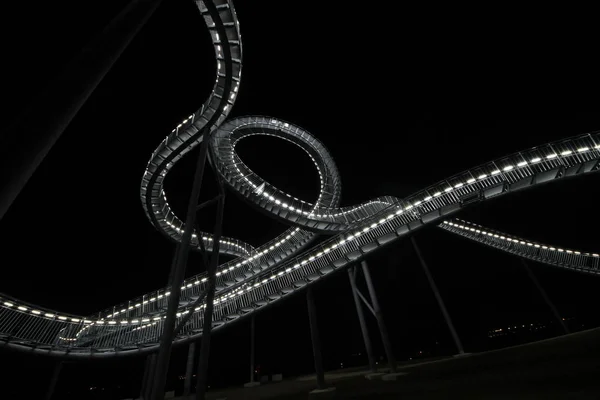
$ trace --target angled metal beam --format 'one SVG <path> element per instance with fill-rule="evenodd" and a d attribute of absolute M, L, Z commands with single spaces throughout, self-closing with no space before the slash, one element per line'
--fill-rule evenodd
<path fill-rule="evenodd" d="M 521 262 L 527 273 L 530 278 L 540 293 L 546 303 L 559 323 L 562 327 L 566 335 L 570 333 L 569 329 L 560 315 L 557 309 L 553 303 L 550 299 L 533 272 L 530 268 L 527 262 L 522 258 L 520 258 Z"/>
<path fill-rule="evenodd" d="M 219 195 L 214 198 L 210 200 L 204 202 L 197 206 L 196 211 L 199 211 L 204 208 L 211 205 L 216 203 L 220 198 L 220 195 Z"/>
<path fill-rule="evenodd" d="M 209 134 L 207 130 L 199 150 L 191 195 L 189 199 L 183 234 L 175 256 L 176 262 L 172 271 L 171 294 L 169 298 L 167 312 L 160 341 L 160 345 L 153 382 L 152 400 L 160 400 L 164 399 L 164 394 L 167 374 L 173 340 L 177 309 L 178 309 L 181 292 L 181 285 L 183 284 L 185 273 L 191 242 L 192 235 L 196 221 L 196 206 L 198 202 L 206 161 L 208 150 Z"/>
<path fill-rule="evenodd" d="M 55 365 L 52 376 L 45 399 L 47 400 L 51 400 L 52 398 L 62 369 L 63 363 L 62 361 L 58 361 Z"/>
<path fill-rule="evenodd" d="M 30 178 L 75 116 L 129 44 L 155 11 L 162 0 L 133 0 L 97 35 L 72 59 L 59 76 L 54 79 L 30 104 L 20 117 L 0 138 L 0 216 L 0 221 Z M 31 135 L 31 130 L 35 131 L 35 141 Z"/>
<path fill-rule="evenodd" d="M 454 341 L 457 348 L 460 354 L 464 354 L 464 349 L 461 342 L 459 337 L 455 329 L 450 316 L 446 308 L 440 293 L 427 265 L 417 244 L 415 239 L 411 235 L 411 241 L 415 251 L 419 259 L 421 265 L 423 269 L 437 301 Z"/>
<path fill-rule="evenodd" d="M 352 267 L 348 269 L 348 274 L 351 286 L 351 288 L 356 309 L 363 338 L 368 359 L 370 370 L 375 373 L 377 369 L 374 355 L 372 347 L 372 343 L 370 338 L 364 315 L 360 302 L 358 288 L 357 289 L 354 275 L 356 267 L 352 265 Z"/>
<path fill-rule="evenodd" d="M 207 374 L 210 349 L 210 345 L 216 283 L 216 274 L 219 258 L 219 252 L 222 230 L 225 198 L 224 183 L 218 176 L 218 185 L 220 194 L 217 206 L 217 214 L 214 233 L 212 254 L 208 271 L 208 280 L 205 311 L 204 309 L 204 315 L 202 336 L 198 366 L 196 394 L 196 400 L 205 400 L 206 396 L 207 382 Z"/>
<path fill-rule="evenodd" d="M 392 372 L 396 372 L 396 362 L 392 350 L 391 344 L 388 333 L 378 301 L 375 289 L 374 288 L 366 261 L 362 261 L 361 264 L 366 283 L 369 291 L 375 316 L 378 324 L 382 340 L 388 363 Z"/>
<path fill-rule="evenodd" d="M 356 289 L 355 293 L 359 298 L 364 303 L 367 308 L 373 315 L 373 316 L 377 317 L 376 313 L 374 309 L 368 301 L 360 291 L 361 290 Z"/>

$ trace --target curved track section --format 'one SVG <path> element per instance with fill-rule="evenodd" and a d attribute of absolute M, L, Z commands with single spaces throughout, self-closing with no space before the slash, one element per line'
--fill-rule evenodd
<path fill-rule="evenodd" d="M 196 1 L 210 33 L 217 60 L 215 85 L 208 99 L 198 111 L 187 118 L 163 141 L 152 155 L 142 180 L 140 193 L 143 206 L 151 223 L 169 239 L 179 242 L 183 232 L 183 223 L 169 207 L 163 185 L 166 176 L 175 163 L 206 139 L 213 164 L 230 188 L 267 213 L 294 226 L 269 242 L 256 248 L 233 238 L 221 238 L 221 252 L 239 257 L 219 266 L 213 325 L 219 329 L 312 283 L 356 261 L 425 225 L 435 223 L 468 206 L 522 189 L 572 176 L 592 173 L 600 169 L 600 133 L 588 134 L 541 146 L 485 164 L 449 178 L 404 199 L 383 197 L 355 206 L 338 208 L 341 188 L 339 175 L 332 158 L 322 143 L 300 128 L 270 117 L 246 117 L 224 122 L 237 96 L 241 74 L 241 40 L 238 22 L 230 0 Z M 68 315 L 45 309 L 3 296 L 0 300 L 0 344 L 29 352 L 75 358 L 111 357 L 138 354 L 157 350 L 171 289 L 164 288 L 87 317 Z M 236 143 L 254 135 L 272 135 L 299 145 L 312 159 L 320 175 L 320 192 L 314 204 L 302 201 L 279 190 L 253 173 L 235 154 Z M 202 303 L 195 307 L 194 302 L 205 292 L 207 279 L 204 273 L 185 280 L 177 316 L 182 318 L 191 312 L 191 317 L 174 342 L 180 344 L 195 339 L 202 334 Z M 201 239 L 208 250 L 212 248 L 212 235 L 197 231 L 193 235 L 193 245 L 199 249 Z M 302 253 L 317 233 L 328 233 L 334 236 Z"/>
<path fill-rule="evenodd" d="M 583 252 L 578 250 L 561 248 L 561 247 L 541 243 L 518 237 L 504 233 L 470 222 L 458 219 L 444 221 L 438 226 L 445 230 L 484 245 L 495 248 L 514 255 L 534 261 L 575 271 L 587 273 L 595 275 L 600 275 L 600 254 L 596 253 Z"/>
<path fill-rule="evenodd" d="M 347 231 L 336 235 L 300 255 L 263 269 L 257 268 L 245 278 L 227 285 L 222 268 L 218 279 L 220 287 L 215 302 L 214 327 L 219 329 L 242 317 L 276 301 L 333 272 L 357 261 L 369 254 L 427 224 L 435 223 L 455 212 L 485 200 L 537 185 L 598 171 L 600 164 L 600 133 L 584 135 L 531 149 L 475 168 L 454 176 L 404 199 L 395 199 L 382 210 L 372 215 Z M 10 306 L 3 305 L 0 311 L 0 331 L 5 333 L 5 342 L 11 346 L 34 352 L 72 357 L 104 357 L 142 353 L 156 348 L 160 334 L 169 291 L 164 289 L 114 308 L 111 314 L 100 314 L 86 320 L 55 314 L 45 316 L 46 310 L 34 309 L 10 299 Z M 179 316 L 194 313 L 176 340 L 179 344 L 191 340 L 202 334 L 202 305 L 193 309 L 188 306 L 202 290 L 202 283 L 205 278 L 202 274 L 185 281 Z M 581 270 L 585 265 L 590 271 L 597 268 L 597 264 L 582 264 L 577 253 L 572 257 L 554 261 L 549 257 L 539 257 L 536 261 Z M 39 335 L 54 323 L 54 331 L 62 327 L 57 337 Z M 522 250 L 517 254 L 527 256 Z M 597 257 L 593 254 L 588 259 Z"/>

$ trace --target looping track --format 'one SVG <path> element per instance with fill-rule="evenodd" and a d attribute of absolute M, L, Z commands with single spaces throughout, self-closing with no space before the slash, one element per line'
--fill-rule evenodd
<path fill-rule="evenodd" d="M 339 208 L 341 187 L 339 174 L 331 156 L 323 144 L 298 126 L 269 117 L 246 117 L 225 121 L 235 101 L 241 80 L 242 49 L 239 25 L 231 1 L 215 0 L 196 3 L 211 35 L 217 61 L 217 75 L 212 93 L 199 110 L 188 117 L 164 139 L 152 155 L 142 180 L 140 193 L 143 207 L 151 223 L 172 241 L 180 241 L 183 233 L 183 223 L 170 209 L 163 186 L 166 176 L 176 162 L 207 138 L 213 164 L 229 187 L 263 210 L 293 226 L 277 237 L 257 248 L 233 238 L 221 238 L 220 251 L 238 258 L 219 266 L 213 325 L 218 329 L 365 257 L 372 252 L 428 224 L 438 224 L 443 229 L 489 246 L 550 265 L 595 274 L 600 274 L 600 259 L 598 254 L 563 249 L 514 237 L 459 220 L 444 220 L 452 214 L 483 201 L 540 184 L 594 172 L 600 170 L 600 133 L 587 134 L 527 150 L 474 168 L 439 182 L 404 199 L 381 197 L 356 206 Z M 66 314 L 22 302 L 4 295 L 0 295 L 0 344 L 29 352 L 72 358 L 90 358 L 132 355 L 155 351 L 160 337 L 170 291 L 164 288 L 87 317 Z M 235 146 L 240 140 L 253 135 L 272 135 L 296 144 L 311 157 L 320 175 L 320 194 L 313 204 L 295 198 L 277 189 L 253 173 L 235 153 Z M 200 274 L 189 279 L 183 284 L 178 317 L 193 314 L 174 342 L 180 344 L 196 339 L 202 332 L 201 306 L 193 308 L 192 304 L 206 289 L 206 275 Z M 212 248 L 212 234 L 194 231 L 192 245 L 198 249 L 202 239 L 207 249 Z M 329 239 L 301 253 L 318 232 L 332 235 Z"/>

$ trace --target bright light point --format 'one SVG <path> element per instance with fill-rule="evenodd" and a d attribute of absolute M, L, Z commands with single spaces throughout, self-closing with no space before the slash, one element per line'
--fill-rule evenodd
<path fill-rule="evenodd" d="M 546 158 L 548 159 L 552 159 L 557 157 L 559 155 L 555 154 L 549 154 L 551 155 L 547 155 Z"/>
<path fill-rule="evenodd" d="M 17 310 L 26 311 L 27 309 L 27 308 L 22 306 L 16 307 L 19 309 Z"/>
<path fill-rule="evenodd" d="M 532 159 L 531 158 L 531 163 L 537 163 L 537 162 L 541 161 L 541 158 L 537 157 Z"/>
<path fill-rule="evenodd" d="M 561 152 L 561 156 L 566 156 L 572 154 L 572 151 L 569 150 Z"/>
<path fill-rule="evenodd" d="M 475 179 L 473 178 L 471 178 L 467 180 L 467 184 L 468 182 L 469 184 L 475 182 Z"/>
<path fill-rule="evenodd" d="M 4 302 L 4 305 L 8 307 L 10 307 L 14 306 L 14 304 L 9 302 Z"/>
<path fill-rule="evenodd" d="M 486 174 L 482 174 L 480 175 L 479 175 L 477 179 L 483 179 L 487 177 L 487 176 Z"/>
<path fill-rule="evenodd" d="M 590 150 L 589 147 L 581 147 L 583 148 L 578 148 L 577 151 L 580 152 L 585 152 Z"/>
<path fill-rule="evenodd" d="M 526 161 L 522 161 L 517 164 L 518 167 L 522 167 L 528 164 L 527 163 Z"/>
<path fill-rule="evenodd" d="M 505 167 L 504 166 L 503 171 L 509 171 L 513 169 L 515 167 L 511 165 L 510 165 Z"/>

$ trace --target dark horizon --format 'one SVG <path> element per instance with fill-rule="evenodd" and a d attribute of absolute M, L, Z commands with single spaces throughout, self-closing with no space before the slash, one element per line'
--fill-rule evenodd
<path fill-rule="evenodd" d="M 443 15 L 411 18 L 378 13 L 376 22 L 339 2 L 319 6 L 319 14 L 303 3 L 283 5 L 273 0 L 236 5 L 244 44 L 244 64 L 239 96 L 231 116 L 265 115 L 295 123 L 322 141 L 334 157 L 342 178 L 342 205 L 352 205 L 383 195 L 403 197 L 471 167 L 533 146 L 600 129 L 600 112 L 584 93 L 593 93 L 593 78 L 584 87 L 571 82 L 572 71 L 551 69 L 551 60 L 572 50 L 549 41 L 532 47 L 524 38 L 504 36 L 494 24 L 474 37 L 460 21 L 442 23 Z M 215 64 L 206 29 L 190 2 L 164 2 L 92 95 L 0 223 L 4 268 L 0 291 L 23 300 L 66 312 L 87 315 L 165 285 L 175 246 L 150 225 L 140 204 L 139 186 L 149 155 L 175 125 L 204 101 L 213 82 Z M 465 240 L 429 226 L 415 235 L 467 351 L 485 350 L 488 330 L 529 321 L 552 321 L 552 315 L 515 257 Z M 43 6 L 33 11 L 23 7 L 14 13 L 15 40 L 6 47 L 9 71 L 3 75 L 6 117 L 1 120 L 3 131 L 69 59 L 126 4 L 124 0 L 89 9 L 84 4 Z M 590 252 L 598 252 L 595 175 L 542 186 L 486 202 L 461 212 L 458 217 L 524 238 Z M 444 355 L 454 351 L 451 338 L 409 240 L 402 239 L 368 258 L 397 358 L 406 359 L 427 346 Z M 298 294 L 257 314 L 257 362 L 267 369 L 304 372 L 312 362 L 305 297 Z M 261 137 L 241 142 L 238 153 L 250 168 L 275 186 L 309 202 L 317 195 L 318 176 L 308 156 L 285 141 Z M 346 273 L 337 273 L 314 287 L 326 368 L 332 368 L 343 358 L 364 351 Z M 562 315 L 590 327 L 600 325 L 594 293 L 598 278 L 530 262 L 533 270 Z M 259 245 L 285 230 L 285 225 L 258 212 L 230 192 L 227 199 L 223 234 Z M 248 320 L 216 334 L 211 353 L 211 375 L 215 383 L 231 364 L 248 373 Z M 193 171 L 193 156 L 186 156 L 170 173 L 165 184 L 170 203 L 180 217 L 185 210 Z M 112 380 L 120 367 L 141 377 L 144 360 L 110 362 L 65 370 L 64 379 Z M 4 387 L 35 373 L 41 387 L 51 374 L 50 361 L 3 352 L 15 368 L 3 377 Z M 185 349 L 175 350 L 173 377 L 185 368 Z M 214 209 L 200 213 L 202 227 L 212 231 Z M 374 319 L 369 318 L 369 327 L 379 355 L 383 355 Z M 211 172 L 205 179 L 204 201 L 216 191 Z M 200 272 L 199 256 L 191 256 L 187 276 Z M 99 185 L 96 178 L 106 172 L 111 180 Z"/>

